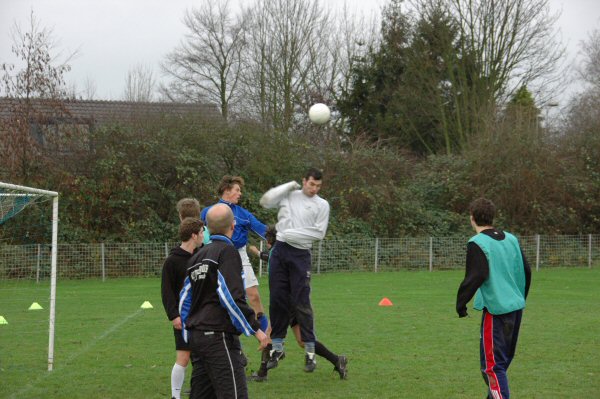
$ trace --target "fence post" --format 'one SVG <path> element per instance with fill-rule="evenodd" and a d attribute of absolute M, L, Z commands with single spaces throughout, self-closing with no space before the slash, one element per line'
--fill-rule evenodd
<path fill-rule="evenodd" d="M 429 271 L 432 272 L 433 270 L 433 237 L 430 237 L 429 240 Z"/>
<path fill-rule="evenodd" d="M 375 255 L 374 268 L 374 272 L 377 273 L 378 271 L 378 264 L 379 246 L 379 239 L 377 236 L 375 239 Z"/>
<path fill-rule="evenodd" d="M 259 277 L 262 277 L 262 266 L 263 262 L 261 257 L 259 254 Z M 261 239 L 260 244 L 260 246 L 259 251 L 262 252 L 263 250 L 263 242 Z"/>
<path fill-rule="evenodd" d="M 40 266 L 41 248 L 41 244 L 38 244 L 37 247 L 37 257 L 36 276 L 36 283 L 39 283 Z"/>
<path fill-rule="evenodd" d="M 101 260 L 102 276 L 102 280 L 104 283 L 105 279 L 105 246 L 103 242 L 101 244 Z"/>
<path fill-rule="evenodd" d="M 318 250 L 317 267 L 317 274 L 320 274 L 321 261 L 322 245 L 322 240 L 320 240 L 319 243 Z"/>
<path fill-rule="evenodd" d="M 592 269 L 592 234 L 589 234 L 588 237 L 588 268 Z"/>
<path fill-rule="evenodd" d="M 536 271 L 539 271 L 540 257 L 540 236 L 538 233 L 536 236 Z"/>
<path fill-rule="evenodd" d="M 165 258 L 169 256 L 169 253 L 168 244 L 166 241 L 164 246 L 165 252 Z"/>

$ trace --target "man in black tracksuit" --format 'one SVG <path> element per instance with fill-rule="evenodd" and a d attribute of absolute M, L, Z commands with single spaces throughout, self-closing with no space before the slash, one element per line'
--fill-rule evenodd
<path fill-rule="evenodd" d="M 211 208 L 207 214 L 207 223 L 211 233 L 211 243 L 201 248 L 189 261 L 188 276 L 181 295 L 180 308 L 184 325 L 188 333 L 193 368 L 191 385 L 192 387 L 191 398 L 247 398 L 248 394 L 244 369 L 246 361 L 241 351 L 239 334 L 243 332 L 246 336 L 255 335 L 263 349 L 269 340 L 260 327 L 253 309 L 247 304 L 242 276 L 242 263 L 239 253 L 235 248 L 231 239 L 235 224 L 231 209 L 226 204 L 217 204 Z"/>

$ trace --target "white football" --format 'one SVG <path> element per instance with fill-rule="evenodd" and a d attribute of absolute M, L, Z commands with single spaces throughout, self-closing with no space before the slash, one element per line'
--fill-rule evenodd
<path fill-rule="evenodd" d="M 310 107 L 309 112 L 309 117 L 312 122 L 319 125 L 327 123 L 329 121 L 331 114 L 330 110 L 328 106 L 322 103 L 316 103 Z"/>

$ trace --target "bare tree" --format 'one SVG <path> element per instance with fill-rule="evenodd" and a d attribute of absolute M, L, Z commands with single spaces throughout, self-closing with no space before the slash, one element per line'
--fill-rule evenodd
<path fill-rule="evenodd" d="M 588 40 L 582 43 L 582 51 L 585 56 L 581 66 L 578 69 L 581 80 L 600 90 L 600 30 L 596 30 L 589 34 Z"/>
<path fill-rule="evenodd" d="M 167 56 L 162 65 L 163 72 L 171 78 L 169 83 L 160 90 L 164 98 L 176 101 L 211 102 L 218 105 L 224 118 L 229 118 L 232 114 L 258 119 L 267 126 L 287 131 L 300 121 L 299 113 L 305 114 L 310 104 L 315 101 L 334 102 L 338 88 L 348 84 L 348 71 L 354 61 L 354 53 L 361 50 L 360 44 L 368 42 L 361 30 L 368 24 L 354 24 L 346 8 L 339 20 L 316 0 L 257 0 L 237 14 L 231 11 L 228 0 L 209 0 L 197 9 L 188 10 L 183 18 L 189 33 L 177 48 Z M 374 29 L 366 29 L 370 35 Z"/>
<path fill-rule="evenodd" d="M 479 69 L 482 87 L 495 99 L 504 101 L 511 97 L 519 88 L 526 86 L 538 91 L 544 86 L 559 79 L 559 62 L 564 53 L 564 47 L 559 43 L 555 26 L 560 14 L 551 12 L 548 0 L 473 0 L 467 1 L 451 0 L 450 9 L 457 20 L 461 29 L 463 54 L 469 54 Z"/>
<path fill-rule="evenodd" d="M 125 88 L 123 98 L 125 101 L 136 102 L 148 102 L 152 101 L 156 83 L 153 75 L 153 71 L 151 67 L 138 64 L 136 66 L 129 70 L 127 74 Z"/>
<path fill-rule="evenodd" d="M 82 92 L 81 97 L 86 100 L 92 100 L 96 98 L 97 89 L 97 85 L 95 81 L 88 76 L 85 80 L 84 83 Z"/>
<path fill-rule="evenodd" d="M 77 54 L 75 52 L 65 57 L 55 53 L 56 42 L 50 29 L 42 27 L 32 11 L 27 28 L 23 29 L 16 21 L 10 31 L 13 43 L 12 52 L 20 62 L 20 67 L 13 64 L 3 63 L 0 68 L 3 72 L 1 92 L 5 96 L 8 118 L 0 120 L 0 151 L 3 155 L 1 161 L 11 174 L 14 181 L 29 182 L 50 158 L 48 151 L 56 148 L 57 143 L 62 133 L 58 130 L 59 122 L 69 115 L 64 103 L 68 94 L 63 75 L 71 69 L 68 63 Z"/>
<path fill-rule="evenodd" d="M 237 99 L 240 69 L 241 53 L 244 43 L 244 21 L 233 14 L 229 6 L 229 1 L 207 0 L 198 8 L 186 11 L 184 18 L 184 23 L 189 30 L 189 34 L 174 51 L 168 54 L 162 65 L 163 71 L 172 79 L 172 83 L 162 89 L 164 95 L 170 98 L 176 98 L 194 102 L 207 101 L 217 104 L 220 108 L 223 118 L 228 119 L 230 108 Z"/>
<path fill-rule="evenodd" d="M 331 12 L 323 8 L 318 1 L 304 0 L 258 0 L 247 9 L 248 21 L 248 43 L 247 50 L 244 54 L 244 93 L 250 108 L 256 110 L 262 122 L 283 131 L 287 131 L 293 126 L 296 113 L 300 110 L 306 111 L 311 99 L 330 99 L 339 74 L 340 56 L 339 47 L 334 46 L 333 38 L 337 37 L 336 25 Z"/>
<path fill-rule="evenodd" d="M 350 13 L 348 6 L 345 4 L 340 15 L 336 15 L 338 30 L 331 37 L 334 42 L 333 47 L 339 50 L 339 80 L 335 82 L 338 86 L 334 92 L 336 97 L 342 92 L 349 88 L 351 80 L 351 71 L 367 54 L 369 48 L 374 48 L 378 43 L 378 29 L 379 23 L 377 13 L 370 16 Z"/>
<path fill-rule="evenodd" d="M 78 100 L 76 99 L 85 100 L 91 100 L 95 99 L 96 95 L 97 87 L 95 81 L 88 76 L 83 83 L 83 88 L 81 88 L 74 82 L 68 85 L 66 92 L 67 98 L 70 100 Z"/>
<path fill-rule="evenodd" d="M 53 32 L 50 28 L 41 27 L 32 10 L 30 15 L 29 24 L 25 30 L 15 21 L 10 31 L 11 38 L 13 43 L 12 51 L 22 64 L 22 68 L 18 69 L 17 65 L 6 63 L 1 64 L 3 89 L 4 95 L 8 97 L 31 98 L 65 98 L 66 88 L 64 78 L 64 74 L 70 70 L 69 62 L 76 56 L 76 52 L 61 58 L 61 53 L 55 54 L 57 43 L 53 37 Z"/>
<path fill-rule="evenodd" d="M 336 12 L 331 12 L 328 19 L 320 21 L 321 25 L 317 30 L 324 40 L 309 42 L 309 53 L 312 60 L 309 64 L 309 68 L 304 79 L 299 87 L 295 109 L 302 114 L 294 117 L 294 131 L 306 134 L 313 134 L 319 139 L 337 137 L 338 133 L 344 130 L 345 121 L 337 111 L 337 101 L 349 88 L 351 84 L 351 72 L 355 66 L 363 60 L 369 49 L 374 47 L 378 40 L 377 30 L 378 20 L 375 13 L 369 19 L 361 14 L 351 13 L 348 7 L 346 3 Z M 327 103 L 335 113 L 331 124 L 336 124 L 339 128 L 335 134 L 326 135 L 334 132 L 327 129 L 314 129 L 314 125 L 308 123 L 307 116 L 309 107 L 316 102 Z"/>

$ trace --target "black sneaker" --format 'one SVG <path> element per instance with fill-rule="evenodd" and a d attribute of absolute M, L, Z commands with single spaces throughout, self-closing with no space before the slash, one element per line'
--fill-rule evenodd
<path fill-rule="evenodd" d="M 347 379 L 347 366 L 348 360 L 346 356 L 344 355 L 340 355 L 339 357 L 338 355 L 338 360 L 335 367 L 334 366 L 334 371 L 338 372 L 340 376 L 340 379 Z"/>
<path fill-rule="evenodd" d="M 257 372 L 253 373 L 249 376 L 249 380 L 257 382 L 262 382 L 267 381 L 267 375 L 260 375 L 260 373 L 255 373 Z"/>
<path fill-rule="evenodd" d="M 277 367 L 280 360 L 284 359 L 285 357 L 285 352 L 283 351 L 271 350 L 269 359 L 267 363 L 267 370 L 269 370 Z"/>
<path fill-rule="evenodd" d="M 316 361 L 314 353 L 312 357 L 310 357 L 307 353 L 305 356 L 305 364 L 304 371 L 307 372 L 313 372 L 316 368 Z"/>

